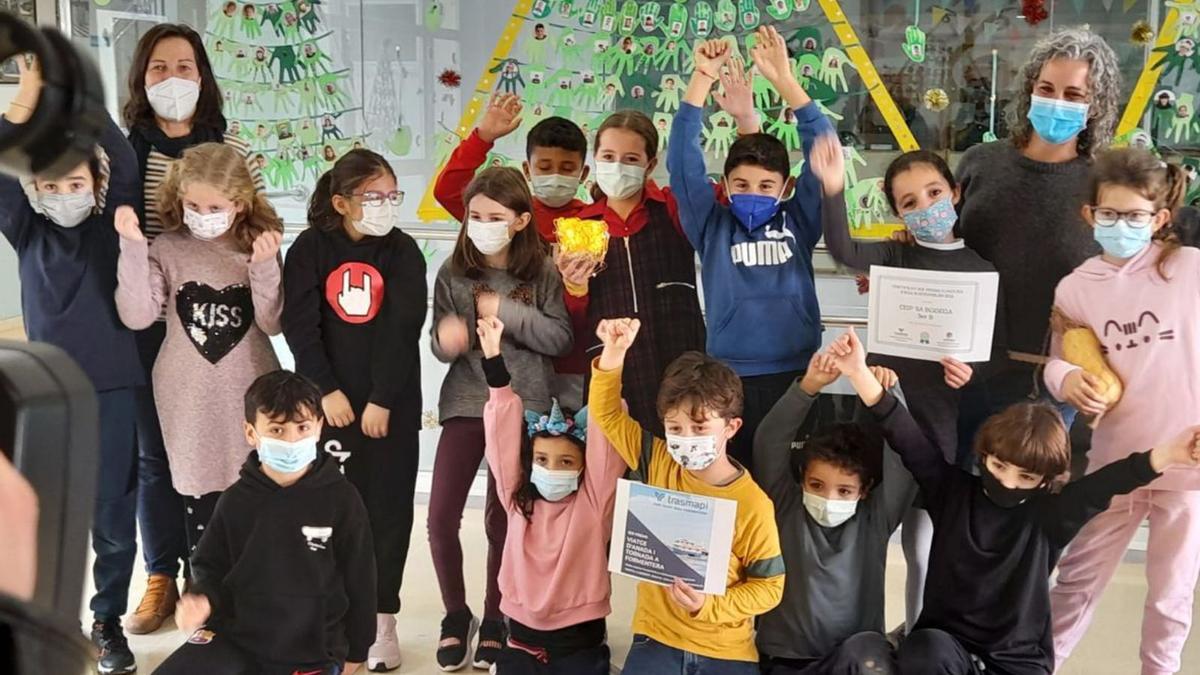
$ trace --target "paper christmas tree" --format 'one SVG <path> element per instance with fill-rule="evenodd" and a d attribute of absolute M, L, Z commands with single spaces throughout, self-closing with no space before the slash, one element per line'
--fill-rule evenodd
<path fill-rule="evenodd" d="M 338 68 L 330 55 L 331 32 L 324 25 L 321 13 L 322 0 L 258 3 L 210 0 L 211 11 L 205 38 L 206 49 L 225 99 L 224 111 L 229 123 L 228 130 L 250 144 L 269 189 L 282 190 L 311 186 L 346 150 L 363 145 L 364 138 L 351 132 L 361 126 L 357 118 L 360 108 L 352 106 L 349 68 Z"/>

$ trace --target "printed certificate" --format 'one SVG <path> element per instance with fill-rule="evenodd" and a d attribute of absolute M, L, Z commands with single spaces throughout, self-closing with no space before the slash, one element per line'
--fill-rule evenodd
<path fill-rule="evenodd" d="M 998 274 L 994 272 L 947 272 L 871 266 L 867 349 L 871 353 L 934 361 L 949 356 L 964 362 L 989 361 L 991 354 L 998 290 Z"/>

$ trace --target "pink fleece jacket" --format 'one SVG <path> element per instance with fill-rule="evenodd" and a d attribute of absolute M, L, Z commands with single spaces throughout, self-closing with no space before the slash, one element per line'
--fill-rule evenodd
<path fill-rule="evenodd" d="M 617 480 L 625 473 L 626 465 L 598 428 L 588 435 L 585 464 L 577 492 L 558 502 L 537 500 L 530 519 L 526 519 L 512 497 L 523 478 L 520 456 L 522 437 L 526 432 L 523 403 L 510 386 L 492 389 L 484 411 L 487 462 L 495 478 L 499 499 L 508 516 L 508 529 L 499 576 L 502 613 L 524 625 L 541 631 L 555 630 L 610 615 L 610 578 L 607 569 L 607 543 L 610 537 Z"/>
<path fill-rule="evenodd" d="M 1107 362 L 1125 385 L 1122 400 L 1103 416 L 1092 437 L 1088 473 L 1136 452 L 1145 451 L 1200 422 L 1200 250 L 1185 247 L 1175 253 L 1166 266 L 1167 281 L 1158 273 L 1156 266 L 1162 246 L 1155 242 L 1121 267 L 1105 261 L 1099 256 L 1087 260 L 1057 285 L 1055 307 L 1072 321 L 1089 326 L 1101 342 Z M 1079 368 L 1062 360 L 1061 340 L 1056 334 L 1051 347 L 1051 359 L 1045 368 L 1045 381 L 1052 394 L 1061 400 L 1065 378 Z M 1148 487 L 1166 490 L 1200 490 L 1200 469 L 1173 467 Z"/>

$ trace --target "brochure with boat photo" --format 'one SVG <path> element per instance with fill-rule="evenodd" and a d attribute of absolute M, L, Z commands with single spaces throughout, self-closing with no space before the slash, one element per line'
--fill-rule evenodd
<path fill-rule="evenodd" d="M 609 570 L 635 579 L 668 586 L 678 577 L 691 587 L 708 594 L 724 595 L 737 506 L 735 501 L 674 491 L 622 479 L 618 484 L 609 559 Z"/>

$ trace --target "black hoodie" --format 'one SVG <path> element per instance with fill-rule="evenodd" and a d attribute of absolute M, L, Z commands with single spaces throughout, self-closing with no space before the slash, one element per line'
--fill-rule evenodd
<path fill-rule="evenodd" d="M 263 473 L 256 453 L 252 452 L 242 469 L 239 480 L 223 493 L 205 532 L 192 557 L 193 592 L 205 594 L 213 608 L 208 627 L 231 638 L 239 646 L 265 663 L 320 667 L 333 663 L 365 661 L 376 632 L 376 575 L 372 538 L 367 514 L 357 491 L 340 473 L 337 462 L 321 452 L 307 473 L 295 484 L 283 488 Z"/>

